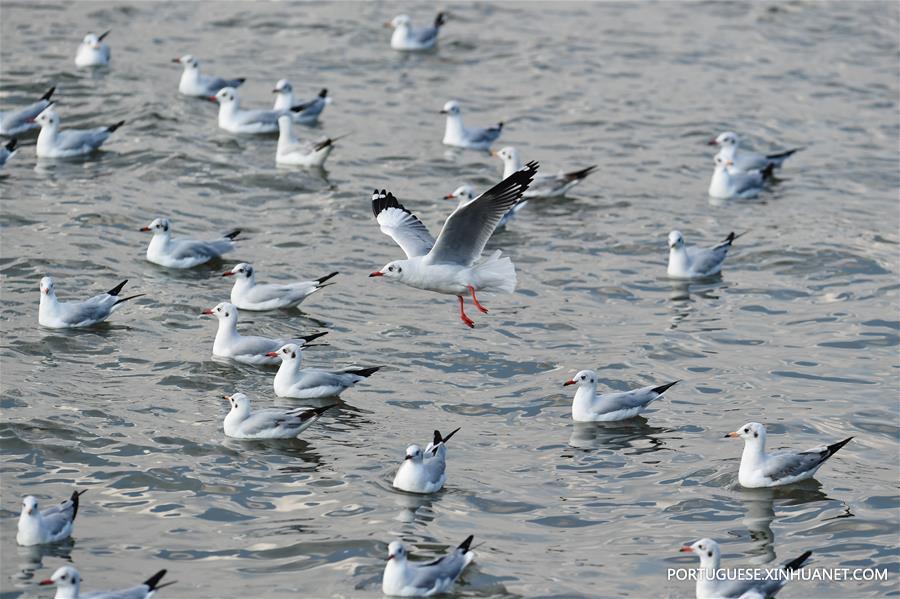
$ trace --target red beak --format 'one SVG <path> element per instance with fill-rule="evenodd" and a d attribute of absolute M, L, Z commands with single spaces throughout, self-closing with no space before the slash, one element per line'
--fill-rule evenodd
<path fill-rule="evenodd" d="M 455 199 L 455 196 L 452 194 L 447 194 L 445 197 L 445 199 Z"/>
<path fill-rule="evenodd" d="M 51 579 L 47 579 L 40 581 L 38 584 L 42 586 L 51 585 L 52 585 L 56 583 L 52 580 Z"/>
<path fill-rule="evenodd" d="M 218 102 L 217 97 L 215 96 L 209 96 L 208 100 L 209 99 L 212 102 Z"/>
<path fill-rule="evenodd" d="M 567 381 L 563 383 L 563 386 L 567 386 L 576 384 L 576 381 L 570 379 L 570 380 Z"/>
<path fill-rule="evenodd" d="M 389 561 L 395 558 L 395 557 L 392 553 L 387 559 L 387 561 Z"/>
<path fill-rule="evenodd" d="M 30 118 L 26 119 L 27 124 L 28 123 L 36 123 L 35 118 Z"/>
<path fill-rule="evenodd" d="M 181 63 L 181 59 L 179 58 L 174 58 L 170 60 L 172 61 L 170 62 L 177 63 Z"/>
<path fill-rule="evenodd" d="M 265 355 L 268 357 L 278 357 L 278 353 L 276 352 L 267 352 Z"/>
<path fill-rule="evenodd" d="M 375 272 L 370 273 L 369 277 L 379 277 L 384 276 L 384 273 L 383 273 L 379 271 L 375 271 Z"/>
<path fill-rule="evenodd" d="M 707 142 L 707 146 L 708 145 L 714 146 L 719 144 L 718 143 L 716 139 L 714 137 Z"/>
<path fill-rule="evenodd" d="M 690 553 L 694 552 L 692 551 L 694 550 L 690 547 L 688 546 L 684 546 L 679 549 L 679 552 Z"/>
<path fill-rule="evenodd" d="M 213 309 L 211 308 L 210 308 L 203 310 L 204 311 L 200 314 L 207 315 L 212 315 L 213 313 Z"/>
<path fill-rule="evenodd" d="M 222 274 L 223 277 L 229 276 L 233 276 L 235 273 L 232 271 L 227 271 Z"/>
<path fill-rule="evenodd" d="M 151 231 L 150 227 L 145 227 L 147 226 L 140 228 L 139 231 L 143 232 L 147 232 Z"/>

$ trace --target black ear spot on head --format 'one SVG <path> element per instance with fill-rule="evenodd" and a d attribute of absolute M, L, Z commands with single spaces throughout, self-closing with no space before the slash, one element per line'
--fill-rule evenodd
<path fill-rule="evenodd" d="M 228 317 L 230 316 L 230 313 L 229 312 L 225 312 L 225 316 Z"/>
<path fill-rule="evenodd" d="M 759 432 L 754 432 L 754 438 L 757 438 L 759 436 L 758 433 Z"/>
<path fill-rule="evenodd" d="M 708 551 L 707 554 L 710 558 L 711 557 L 713 556 L 713 552 L 712 551 Z"/>
<path fill-rule="evenodd" d="M 166 231 L 168 231 L 168 224 L 164 224 L 163 226 L 163 230 Z"/>
<path fill-rule="evenodd" d="M 296 353 L 294 352 L 292 352 L 291 356 L 292 358 L 296 358 Z"/>

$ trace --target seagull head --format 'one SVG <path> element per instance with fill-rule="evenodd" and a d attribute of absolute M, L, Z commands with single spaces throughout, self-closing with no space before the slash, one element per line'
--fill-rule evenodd
<path fill-rule="evenodd" d="M 58 587 L 57 596 L 70 596 L 71 594 L 64 594 L 62 589 L 69 589 L 74 587 L 76 589 L 74 596 L 79 596 L 77 590 L 80 586 L 81 578 L 77 569 L 71 566 L 63 566 L 54 572 L 51 578 L 40 581 L 39 585 L 55 585 Z"/>
<path fill-rule="evenodd" d="M 292 93 L 293 89 L 291 83 L 285 79 L 280 79 L 276 84 L 272 91 L 274 93 Z"/>
<path fill-rule="evenodd" d="M 369 277 L 384 277 L 388 279 L 401 281 L 405 278 L 409 271 L 408 264 L 409 260 L 397 260 L 386 264 L 381 270 L 370 273 Z"/>
<path fill-rule="evenodd" d="M 570 379 L 563 384 L 564 386 L 575 385 L 579 387 L 595 388 L 598 381 L 598 376 L 593 370 L 582 370 L 577 373 Z"/>
<path fill-rule="evenodd" d="M 250 400 L 245 394 L 238 392 L 228 396 L 228 395 L 222 397 L 230 402 L 232 411 L 249 412 L 250 408 Z"/>
<path fill-rule="evenodd" d="M 239 263 L 227 271 L 222 274 L 223 277 L 228 276 L 235 276 L 237 280 L 252 280 L 254 277 L 254 270 L 252 265 L 247 263 Z"/>
<path fill-rule="evenodd" d="M 100 49 L 101 45 L 100 41 L 101 41 L 100 37 L 92 33 L 88 33 L 83 39 L 82 45 L 92 48 L 96 50 Z"/>
<path fill-rule="evenodd" d="M 683 248 L 685 244 L 683 236 L 680 231 L 674 230 L 669 233 L 668 240 L 668 245 L 670 249 L 679 249 Z"/>
<path fill-rule="evenodd" d="M 36 498 L 32 496 L 27 496 L 23 499 L 22 506 L 22 514 L 29 516 L 35 516 L 38 512 L 38 502 Z"/>
<path fill-rule="evenodd" d="M 204 315 L 213 315 L 220 321 L 230 322 L 235 327 L 238 319 L 238 310 L 234 305 L 228 302 L 222 302 L 211 308 L 206 309 L 201 313 Z"/>
<path fill-rule="evenodd" d="M 409 27 L 411 23 L 411 20 L 409 16 L 404 14 L 402 14 L 395 17 L 391 20 L 385 23 L 384 26 L 395 29 L 401 27 Z"/>
<path fill-rule="evenodd" d="M 182 64 L 185 70 L 195 70 L 199 69 L 199 63 L 193 56 L 188 54 L 181 57 L 172 59 L 172 62 Z"/>
<path fill-rule="evenodd" d="M 295 362 L 299 361 L 301 357 L 301 352 L 300 347 L 295 344 L 286 344 L 274 352 L 269 352 L 265 355 L 269 357 L 280 357 L 283 363 Z"/>
<path fill-rule="evenodd" d="M 459 115 L 461 111 L 458 102 L 454 100 L 449 100 L 451 101 L 446 102 L 443 108 L 440 112 L 440 114 L 445 114 L 449 116 L 454 116 Z"/>
<path fill-rule="evenodd" d="M 169 220 L 163 216 L 155 219 L 148 225 L 139 230 L 143 232 L 151 232 L 155 235 L 165 235 L 167 236 L 171 234 L 171 225 Z"/>
<path fill-rule="evenodd" d="M 741 427 L 737 430 L 726 434 L 725 437 L 732 438 L 742 438 L 747 443 L 751 443 L 756 444 L 760 443 L 764 444 L 766 437 L 766 429 L 764 425 L 754 422 L 749 422 Z"/>
<path fill-rule="evenodd" d="M 718 564 L 720 557 L 720 551 L 718 543 L 711 539 L 703 538 L 690 545 L 684 546 L 680 548 L 680 552 L 687 553 L 693 553 L 699 556 L 702 564 L 712 560 L 713 563 Z"/>
<path fill-rule="evenodd" d="M 406 560 L 407 554 L 405 547 L 400 541 L 392 541 L 388 547 L 388 554 L 387 561 L 393 560 L 401 562 Z"/>
<path fill-rule="evenodd" d="M 225 87 L 218 91 L 216 95 L 209 97 L 210 101 L 216 102 L 222 105 L 236 104 L 238 101 L 238 94 L 236 89 L 231 87 Z"/>
<path fill-rule="evenodd" d="M 446 195 L 444 199 L 458 199 L 461 203 L 469 201 L 475 198 L 475 191 L 473 187 L 469 185 L 462 185 L 451 193 Z"/>
<path fill-rule="evenodd" d="M 421 463 L 423 459 L 423 451 L 419 446 L 414 444 L 407 447 L 404 460 L 409 460 L 415 463 Z"/>
<path fill-rule="evenodd" d="M 734 166 L 733 161 L 725 158 L 719 155 L 714 156 L 714 161 L 716 170 L 722 170 L 728 172 L 728 169 Z"/>
<path fill-rule="evenodd" d="M 60 119 L 57 113 L 52 108 L 54 103 L 51 103 L 39 114 L 32 120 L 43 128 L 46 127 L 50 129 L 57 129 L 60 123 Z"/>
<path fill-rule="evenodd" d="M 55 296 L 55 284 L 51 277 L 46 276 L 41 279 L 40 284 L 40 288 L 42 296 Z"/>
<path fill-rule="evenodd" d="M 520 162 L 516 148 L 512 146 L 506 146 L 497 151 L 492 151 L 491 154 L 503 160 L 504 163 L 512 163 L 516 165 Z"/>
<path fill-rule="evenodd" d="M 740 141 L 739 137 L 734 132 L 723 132 L 716 137 L 709 140 L 708 145 L 714 145 L 721 146 L 725 148 L 734 148 L 738 146 Z"/>

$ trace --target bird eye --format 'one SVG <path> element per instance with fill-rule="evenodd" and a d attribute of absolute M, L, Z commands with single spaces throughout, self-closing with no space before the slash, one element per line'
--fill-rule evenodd
<path fill-rule="evenodd" d="M 749 427 L 747 428 L 745 428 L 744 431 L 745 433 L 749 433 Z"/>
<path fill-rule="evenodd" d="M 581 380 L 585 380 L 586 378 L 585 374 L 584 376 L 583 374 L 580 378 Z"/>
<path fill-rule="evenodd" d="M 391 266 L 387 269 L 391 272 L 393 272 L 394 268 L 395 267 Z"/>
<path fill-rule="evenodd" d="M 67 575 L 65 574 L 64 573 L 61 577 L 61 580 L 65 580 L 67 579 Z"/>
<path fill-rule="evenodd" d="M 289 352 L 287 351 L 289 350 L 285 349 L 284 348 L 283 353 L 287 354 Z"/>

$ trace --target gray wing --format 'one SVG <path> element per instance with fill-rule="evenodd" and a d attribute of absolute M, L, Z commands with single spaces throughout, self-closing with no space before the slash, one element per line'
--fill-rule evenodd
<path fill-rule="evenodd" d="M 654 386 L 649 386 L 643 388 L 632 390 L 627 392 L 603 394 L 598 396 L 592 407 L 599 413 L 605 413 L 645 406 L 661 396 Z"/>
<path fill-rule="evenodd" d="M 316 281 L 305 281 L 287 285 L 269 284 L 259 284 L 253 287 L 247 294 L 247 299 L 254 302 L 262 302 L 274 300 L 283 300 L 287 301 L 305 297 L 319 287 Z"/>
<path fill-rule="evenodd" d="M 761 172 L 755 170 L 751 170 L 746 172 L 738 171 L 733 171 L 729 173 L 731 180 L 735 184 L 737 193 L 742 193 L 749 190 L 762 187 L 765 178 Z"/>
<path fill-rule="evenodd" d="M 79 594 L 79 599 L 145 599 L 148 597 L 149 589 L 145 583 L 137 586 L 126 589 L 112 591 L 83 593 Z"/>
<path fill-rule="evenodd" d="M 269 125 L 277 125 L 277 121 L 280 116 L 287 113 L 287 111 L 259 110 L 241 110 L 236 119 L 240 125 L 260 124 Z"/>
<path fill-rule="evenodd" d="M 172 240 L 171 256 L 175 259 L 181 259 L 199 257 L 212 258 L 216 258 L 229 251 L 234 248 L 234 242 L 230 239 L 224 238 L 219 240 L 211 241 L 185 240 Z"/>
<path fill-rule="evenodd" d="M 86 147 L 96 149 L 108 139 L 110 132 L 107 126 L 88 130 L 64 130 L 59 133 L 57 139 L 57 146 L 62 150 L 72 150 Z"/>
<path fill-rule="evenodd" d="M 283 410 L 271 409 L 256 411 L 240 424 L 241 432 L 248 435 L 253 435 L 266 430 L 278 428 L 285 429 L 299 429 L 318 416 L 317 411 L 311 408 L 304 407 L 291 410 Z"/>
<path fill-rule="evenodd" d="M 530 161 L 524 169 L 514 173 L 470 202 L 459 205 L 447 219 L 433 247 L 426 257 L 426 261 L 432 264 L 446 263 L 469 266 L 479 258 L 488 240 L 495 230 L 502 217 L 517 203 L 529 186 L 537 171 L 538 163 Z"/>
<path fill-rule="evenodd" d="M 724 599 L 737 599 L 746 593 L 756 592 L 759 596 L 766 597 L 772 596 L 784 586 L 784 582 L 777 580 L 734 580 L 732 581 L 724 581 L 720 586 L 716 587 L 715 596 Z"/>
<path fill-rule="evenodd" d="M 221 77 L 201 75 L 201 82 L 206 88 L 207 93 L 214 95 L 220 90 L 225 87 L 229 87 L 238 88 L 244 81 L 244 79 L 233 79 L 227 80 Z"/>
<path fill-rule="evenodd" d="M 375 192 L 372 199 L 373 212 L 382 232 L 391 237 L 401 248 L 408 258 L 426 255 L 435 246 L 435 240 L 424 224 L 414 215 L 397 201 L 393 195 L 382 190 L 381 193 Z"/>
<path fill-rule="evenodd" d="M 297 343 L 302 345 L 303 341 L 273 339 L 257 336 L 242 336 L 232 344 L 231 348 L 234 354 L 239 355 L 261 355 L 274 351 L 278 349 L 287 343 Z"/>
<path fill-rule="evenodd" d="M 764 474 L 774 481 L 801 475 L 821 465 L 831 454 L 828 448 L 824 446 L 807 451 L 798 453 L 790 453 L 770 454 L 765 465 Z"/>
<path fill-rule="evenodd" d="M 732 160 L 734 167 L 742 171 L 762 170 L 769 164 L 769 159 L 764 155 L 753 151 L 740 149 L 735 152 L 735 155 Z"/>
<path fill-rule="evenodd" d="M 302 369 L 297 383 L 300 387 L 307 388 L 322 386 L 326 387 L 335 386 L 349 386 L 359 380 L 359 376 L 347 372 L 337 371 L 327 371 L 315 369 Z"/>
<path fill-rule="evenodd" d="M 494 127 L 480 129 L 476 128 L 466 130 L 468 141 L 472 143 L 490 143 L 496 140 L 500 135 L 502 131 L 502 124 Z"/>
<path fill-rule="evenodd" d="M 411 30 L 409 37 L 420 44 L 429 44 L 436 40 L 439 29 L 434 26 L 429 26 Z"/>
<path fill-rule="evenodd" d="M 326 105 L 326 99 L 322 97 L 317 97 L 310 101 L 302 103 L 300 104 L 303 106 L 302 111 L 298 114 L 298 118 L 307 119 L 316 117 L 322 113 Z"/>
<path fill-rule="evenodd" d="M 18 111 L 10 111 L 3 114 L 1 130 L 6 131 L 11 130 L 29 124 L 29 120 L 35 118 L 51 104 L 48 100 L 42 99 Z"/>
<path fill-rule="evenodd" d="M 463 551 L 459 549 L 454 549 L 452 553 L 445 556 L 435 561 L 416 567 L 413 575 L 410 580 L 410 585 L 416 588 L 423 589 L 432 588 L 437 580 L 442 579 L 456 579 L 461 573 L 467 564 Z"/>
<path fill-rule="evenodd" d="M 58 512 L 42 518 L 43 522 L 47 529 L 53 536 L 60 534 L 66 526 L 68 526 L 72 521 L 72 515 L 71 511 L 60 511 Z"/>
<path fill-rule="evenodd" d="M 60 305 L 65 311 L 65 321 L 71 324 L 76 324 L 84 322 L 102 320 L 109 316 L 117 300 L 118 299 L 105 293 L 93 297 L 83 302 L 76 303 L 72 302 L 68 303 L 61 303 Z"/>
<path fill-rule="evenodd" d="M 732 238 L 712 248 L 704 248 L 690 247 L 686 249 L 691 261 L 691 269 L 697 273 L 707 273 L 718 270 L 724 260 L 731 245 Z"/>

